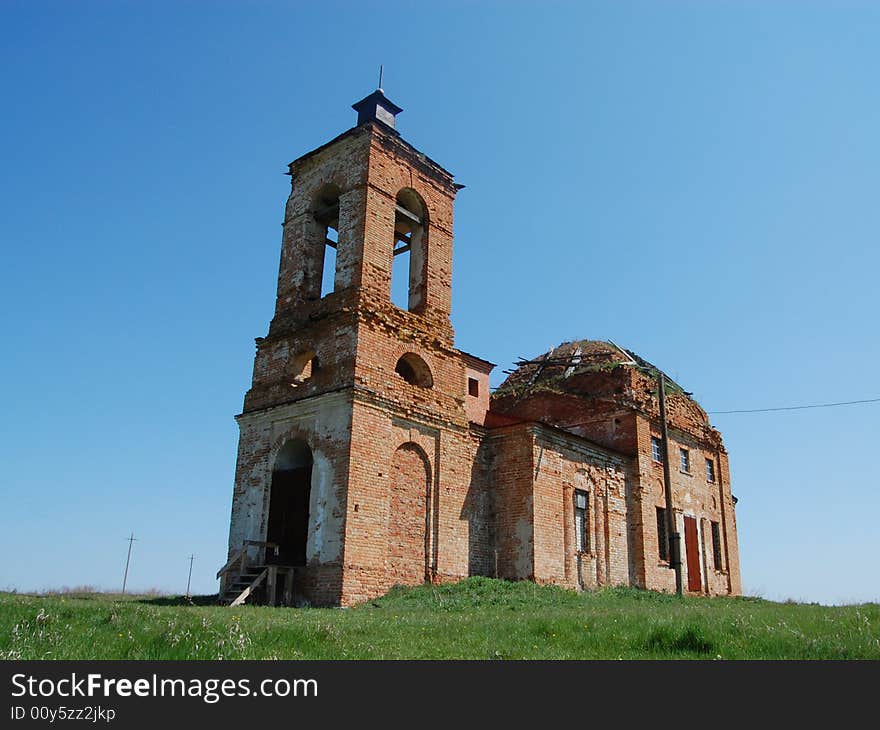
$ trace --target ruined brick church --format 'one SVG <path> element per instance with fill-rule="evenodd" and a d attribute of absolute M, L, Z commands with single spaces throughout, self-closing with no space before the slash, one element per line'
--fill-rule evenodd
<path fill-rule="evenodd" d="M 667 377 L 668 441 L 662 439 L 656 367 L 612 342 L 586 340 L 566 343 L 519 365 L 499 389 L 490 394 L 491 362 L 455 348 L 450 319 L 454 200 L 459 189 L 452 174 L 404 140 L 395 127 L 400 109 L 378 90 L 355 104 L 357 125 L 288 165 L 293 187 L 285 208 L 275 311 L 266 336 L 257 338 L 252 384 L 244 399 L 232 505 L 228 561 L 218 574 L 225 601 L 348 606 L 380 595 L 394 585 L 456 580 L 476 575 L 529 580 L 580 589 L 619 584 L 673 591 L 670 528 L 684 536 L 679 553 L 687 593 L 738 595 L 741 590 L 735 511 L 725 447 L 700 405 Z M 408 301 L 392 303 L 392 271 L 408 260 Z M 664 491 L 664 460 L 671 476 L 672 515 Z"/>

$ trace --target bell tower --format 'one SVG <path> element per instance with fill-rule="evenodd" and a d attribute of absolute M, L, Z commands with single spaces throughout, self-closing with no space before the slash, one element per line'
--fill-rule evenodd
<path fill-rule="evenodd" d="M 449 317 L 452 207 L 457 188 L 452 175 L 403 140 L 395 128 L 395 117 L 403 110 L 388 100 L 379 89 L 352 106 L 358 113 L 358 126 L 289 164 L 293 188 L 286 207 L 276 310 L 277 322 L 293 317 L 331 293 L 330 302 L 347 305 L 389 300 L 392 262 L 397 255 L 410 254 L 407 310 L 439 322 Z M 326 247 L 335 249 L 335 272 L 324 271 Z"/>
<path fill-rule="evenodd" d="M 296 387 L 296 397 L 321 391 L 322 386 L 354 385 L 358 377 L 368 377 L 373 354 L 359 347 L 353 331 L 366 320 L 419 333 L 439 345 L 452 348 L 454 334 L 450 323 L 453 202 L 458 189 L 451 174 L 402 139 L 396 128 L 396 117 L 402 110 L 377 90 L 352 106 L 357 112 L 358 125 L 288 165 L 292 186 L 285 210 L 275 312 L 266 338 L 259 338 L 253 385 L 245 400 L 245 412 L 290 400 Z M 404 291 L 402 301 L 392 302 L 392 273 L 395 289 Z"/>
<path fill-rule="evenodd" d="M 468 376 L 483 378 L 487 394 L 490 364 L 455 350 L 450 320 L 453 204 L 458 189 L 452 174 L 405 141 L 395 127 L 400 109 L 378 89 L 353 105 L 357 125 L 289 164 L 292 189 L 285 208 L 275 311 L 266 336 L 257 338 L 253 380 L 237 420 L 241 428 L 228 551 L 231 559 L 244 545 L 250 564 L 275 563 L 292 568 L 295 594 L 318 604 L 346 604 L 376 595 L 397 582 L 423 582 L 444 573 L 438 546 L 442 452 L 468 431 Z"/>

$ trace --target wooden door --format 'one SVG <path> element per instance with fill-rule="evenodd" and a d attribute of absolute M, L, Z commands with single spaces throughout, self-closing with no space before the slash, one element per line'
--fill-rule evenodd
<path fill-rule="evenodd" d="M 702 583 L 700 567 L 700 554 L 698 542 L 697 520 L 692 517 L 684 516 L 685 538 L 688 584 L 688 590 L 691 592 L 702 592 Z"/>

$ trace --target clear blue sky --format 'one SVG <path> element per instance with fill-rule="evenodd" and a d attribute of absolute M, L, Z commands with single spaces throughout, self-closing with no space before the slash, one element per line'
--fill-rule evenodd
<path fill-rule="evenodd" d="M 869 2 L 434 2 L 1 2 L 0 7 L 0 208 L 3 425 L 0 441 L 0 588 L 38 589 L 85 584 L 119 588 L 129 530 L 137 534 L 129 586 L 183 591 L 190 553 L 195 553 L 194 590 L 211 593 L 225 554 L 237 438 L 236 415 L 250 381 L 254 337 L 264 335 L 273 309 L 283 206 L 289 187 L 285 164 L 355 124 L 352 103 L 374 89 L 378 64 L 385 63 L 385 93 L 406 110 L 397 118 L 404 137 L 466 183 L 456 206 L 453 317 L 459 347 L 497 362 L 495 385 L 516 357 L 536 355 L 567 339 L 611 337 L 669 371 L 710 411 L 880 397 L 877 294 L 880 169 L 880 4 Z M 713 416 L 730 451 L 745 590 L 770 598 L 835 602 L 880 599 L 878 447 L 880 404 L 790 412 Z"/>

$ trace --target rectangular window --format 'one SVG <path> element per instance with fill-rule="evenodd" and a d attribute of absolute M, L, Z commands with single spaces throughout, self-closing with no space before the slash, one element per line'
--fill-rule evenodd
<path fill-rule="evenodd" d="M 723 570 L 721 549 L 720 530 L 719 522 L 713 521 L 711 523 L 712 544 L 713 554 L 714 568 L 719 571 Z"/>
<path fill-rule="evenodd" d="M 477 379 L 468 377 L 468 395 L 475 397 L 479 396 L 479 382 Z"/>
<path fill-rule="evenodd" d="M 690 463 L 689 450 L 680 447 L 680 470 L 685 473 L 690 473 Z"/>
<path fill-rule="evenodd" d="M 656 510 L 658 543 L 658 555 L 661 560 L 669 560 L 668 542 L 667 533 L 667 521 L 665 508 L 657 507 Z"/>
<path fill-rule="evenodd" d="M 575 519 L 576 541 L 577 552 L 588 553 L 590 548 L 589 533 L 589 493 L 585 491 L 575 490 Z"/>
<path fill-rule="evenodd" d="M 706 478 L 707 482 L 711 483 L 715 483 L 715 468 L 713 460 L 706 458 Z"/>
<path fill-rule="evenodd" d="M 662 440 L 660 438 L 651 436 L 652 454 L 654 461 L 661 463 L 663 462 L 662 444 Z"/>

